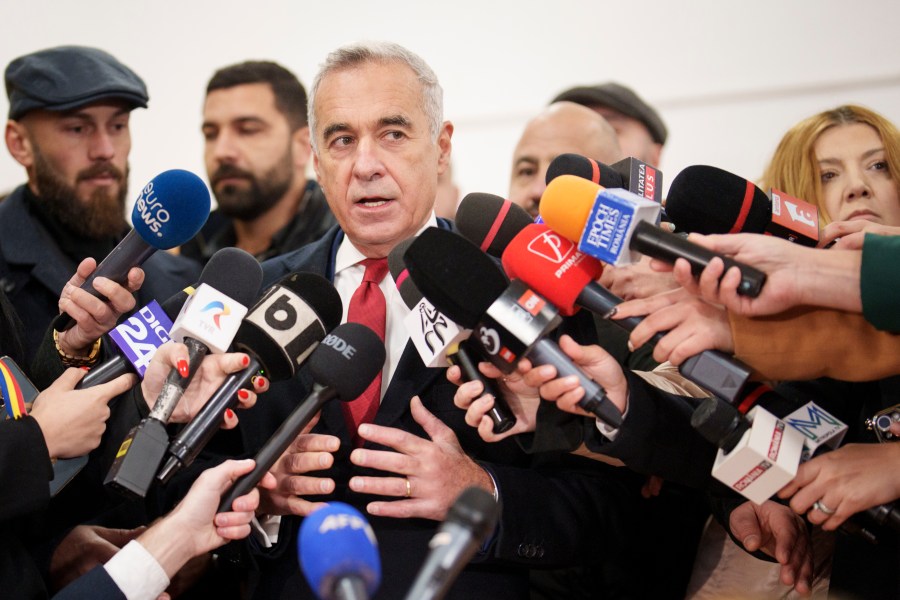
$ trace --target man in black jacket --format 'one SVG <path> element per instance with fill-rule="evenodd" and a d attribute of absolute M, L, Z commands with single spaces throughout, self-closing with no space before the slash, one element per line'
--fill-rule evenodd
<path fill-rule="evenodd" d="M 204 263 L 221 247 L 234 246 L 247 251 L 261 260 L 280 255 L 317 240 L 336 222 L 317 183 L 306 178 L 306 171 L 310 155 L 306 92 L 294 74 L 278 64 L 270 61 L 248 61 L 220 68 L 209 81 L 203 111 L 202 133 L 205 139 L 205 160 L 209 181 L 218 203 L 218 209 L 212 212 L 206 225 L 196 237 L 182 247 L 182 254 Z"/>
<path fill-rule="evenodd" d="M 79 264 L 89 256 L 101 262 L 129 230 L 124 211 L 127 192 L 128 156 L 131 146 L 129 123 L 131 110 L 148 105 L 146 85 L 137 74 L 104 51 L 89 47 L 63 46 L 35 52 L 13 60 L 5 70 L 5 83 L 10 105 L 5 141 L 10 154 L 27 170 L 28 182 L 14 190 L 0 206 L 0 283 L 23 322 L 27 363 L 33 358 L 52 319 L 59 313 L 61 292 Z M 137 297 L 142 306 L 152 299 L 165 299 L 197 278 L 200 269 L 191 261 L 159 251 L 143 264 L 146 280 Z M 81 366 L 98 357 L 97 335 L 89 336 L 78 326 L 59 335 L 57 350 L 70 366 Z M 105 279 L 96 283 L 102 293 L 113 292 L 115 284 Z M 133 292 L 141 282 L 129 277 L 128 288 Z M 132 306 L 111 306 L 119 315 Z"/>

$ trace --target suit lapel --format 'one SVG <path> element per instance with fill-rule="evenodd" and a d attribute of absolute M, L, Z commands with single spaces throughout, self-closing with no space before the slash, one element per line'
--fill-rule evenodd
<path fill-rule="evenodd" d="M 379 425 L 392 426 L 401 421 L 403 416 L 409 409 L 409 404 L 412 397 L 419 394 L 437 378 L 443 376 L 445 370 L 441 368 L 428 368 L 424 366 L 414 344 L 410 341 L 406 346 L 390 383 L 383 398 L 374 422 Z"/>

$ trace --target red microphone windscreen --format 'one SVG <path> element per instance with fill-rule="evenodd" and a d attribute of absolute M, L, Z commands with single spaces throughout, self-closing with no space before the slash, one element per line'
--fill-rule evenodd
<path fill-rule="evenodd" d="M 599 277 L 603 269 L 601 262 L 578 251 L 575 244 L 552 230 L 544 224 L 531 224 L 522 230 L 508 245 L 502 256 L 502 263 L 507 274 L 511 279 L 516 278 L 521 280 L 556 306 L 562 315 L 569 316 L 580 310 L 576 303 L 579 295 L 586 286 Z"/>

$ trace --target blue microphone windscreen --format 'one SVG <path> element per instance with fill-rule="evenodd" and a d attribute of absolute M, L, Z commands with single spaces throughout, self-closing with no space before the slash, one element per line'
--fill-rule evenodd
<path fill-rule="evenodd" d="M 380 559 L 374 533 L 366 518 L 356 509 L 346 503 L 332 502 L 311 514 L 304 519 L 299 532 L 297 549 L 301 568 L 310 586 L 321 599 L 331 598 L 335 584 L 344 577 L 358 577 L 365 585 L 368 597 L 373 597 L 380 583 L 381 571 Z"/>
<path fill-rule="evenodd" d="M 193 238 L 207 220 L 210 210 L 210 196 L 207 186 L 197 175 L 185 170 L 173 169 L 161 173 L 152 179 L 142 190 L 135 203 L 132 213 L 132 224 L 136 233 L 148 244 L 158 249 L 166 250 L 182 244 Z"/>

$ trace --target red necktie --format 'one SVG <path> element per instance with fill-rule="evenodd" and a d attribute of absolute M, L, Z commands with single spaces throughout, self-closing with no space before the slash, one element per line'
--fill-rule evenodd
<path fill-rule="evenodd" d="M 362 282 L 352 295 L 348 309 L 348 322 L 360 323 L 369 327 L 384 341 L 385 337 L 386 301 L 379 285 L 388 272 L 387 258 L 366 259 L 358 263 L 366 267 Z M 361 446 L 363 441 L 358 438 L 357 431 L 360 424 L 373 421 L 379 405 L 382 377 L 380 370 L 375 378 L 364 392 L 357 398 L 349 402 L 341 403 L 345 419 L 355 446 Z"/>

